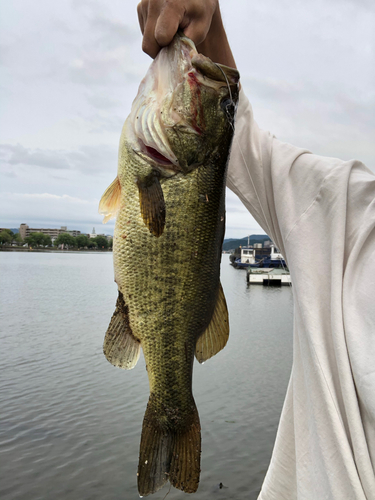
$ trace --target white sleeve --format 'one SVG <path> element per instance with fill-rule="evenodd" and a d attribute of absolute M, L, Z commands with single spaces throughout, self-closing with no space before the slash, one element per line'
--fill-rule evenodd
<path fill-rule="evenodd" d="M 336 158 L 322 157 L 312 154 L 307 150 L 279 141 L 269 132 L 260 129 L 254 119 L 250 102 L 241 89 L 236 122 L 236 126 L 228 170 L 227 186 L 238 196 L 264 230 L 281 250 L 285 252 L 284 240 L 296 222 L 317 196 L 326 175 L 336 166 L 345 163 Z"/>
<path fill-rule="evenodd" d="M 267 132 L 260 130 L 255 121 L 249 101 L 241 90 L 235 132 L 229 164 L 227 185 L 237 195 L 280 250 L 287 261 L 293 285 L 294 305 L 294 340 L 293 369 L 270 466 L 259 499 L 264 500 L 334 498 L 375 499 L 375 212 L 375 176 L 366 166 L 355 160 L 347 161 L 319 156 L 280 141 Z"/>

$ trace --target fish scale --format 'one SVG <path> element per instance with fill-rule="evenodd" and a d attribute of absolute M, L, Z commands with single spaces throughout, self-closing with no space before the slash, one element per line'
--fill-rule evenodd
<path fill-rule="evenodd" d="M 104 352 L 108 360 L 116 366 L 129 369 L 135 366 L 142 347 L 149 379 L 150 395 L 143 422 L 138 471 L 138 489 L 141 496 L 156 492 L 168 479 L 173 486 L 187 492 L 195 492 L 199 484 L 201 443 L 199 418 L 192 391 L 192 375 L 194 354 L 201 363 L 218 352 L 226 345 L 229 332 L 227 309 L 220 281 L 221 248 L 225 229 L 225 192 L 226 170 L 233 131 L 221 103 L 231 95 L 238 99 L 238 74 L 236 70 L 224 67 L 219 68 L 208 59 L 197 54 L 191 41 L 178 34 L 169 47 L 162 50 L 152 65 L 133 104 L 133 110 L 125 123 L 120 141 L 118 176 L 102 197 L 100 209 L 107 219 L 117 213 L 113 247 L 115 278 L 119 291 L 119 298 L 104 341 Z M 151 144 L 150 132 L 140 129 L 148 126 L 148 118 L 159 112 L 158 138 L 164 141 L 164 149 L 155 156 L 143 147 L 140 139 L 146 137 Z M 159 78 L 164 78 L 172 85 L 164 98 L 160 97 L 160 84 L 166 92 L 166 83 Z M 173 156 L 164 158 L 163 152 L 170 150 Z M 223 70 L 228 80 L 223 82 Z M 143 102 L 147 98 L 147 113 Z"/>

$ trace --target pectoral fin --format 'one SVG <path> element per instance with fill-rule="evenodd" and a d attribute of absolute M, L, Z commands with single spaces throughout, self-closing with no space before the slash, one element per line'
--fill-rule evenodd
<path fill-rule="evenodd" d="M 139 193 L 140 207 L 143 220 L 146 225 L 154 236 L 159 237 L 163 233 L 165 224 L 165 218 L 166 214 L 164 197 L 157 172 L 153 172 L 144 179 L 138 179 L 137 182 Z"/>
<path fill-rule="evenodd" d="M 196 345 L 195 355 L 198 361 L 201 363 L 212 357 L 225 347 L 229 336 L 229 322 L 226 301 L 221 284 L 220 285 L 215 308 L 211 321 L 204 333 L 198 338 Z"/>
<path fill-rule="evenodd" d="M 119 180 L 117 176 L 116 178 L 106 190 L 103 195 L 99 204 L 99 213 L 105 216 L 103 220 L 103 224 L 107 222 L 115 217 L 120 207 L 121 197 L 121 186 Z"/>
<path fill-rule="evenodd" d="M 115 366 L 126 369 L 131 369 L 135 367 L 140 355 L 140 343 L 133 335 L 129 323 L 128 312 L 128 308 L 124 302 L 122 293 L 119 290 L 119 295 L 117 300 L 115 312 L 112 317 L 104 340 L 103 351 L 108 361 Z"/>

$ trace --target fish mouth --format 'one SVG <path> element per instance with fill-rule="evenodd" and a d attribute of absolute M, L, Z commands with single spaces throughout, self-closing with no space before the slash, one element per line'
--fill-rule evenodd
<path fill-rule="evenodd" d="M 199 95 L 199 88 L 203 85 L 218 89 L 224 86 L 237 86 L 239 78 L 237 70 L 213 62 L 208 58 L 198 53 L 193 42 L 179 31 L 170 45 L 162 49 L 152 63 L 145 77 L 142 81 L 137 95 L 133 103 L 131 113 L 129 117 L 137 145 L 134 149 L 139 155 L 155 163 L 164 169 L 176 171 L 181 170 L 177 156 L 172 150 L 166 135 L 166 129 L 177 126 L 182 127 L 188 133 L 201 135 L 205 132 L 197 122 L 184 119 L 184 110 L 177 109 L 172 104 L 175 91 L 184 81 L 188 82 L 191 89 L 196 91 Z"/>
<path fill-rule="evenodd" d="M 157 168 L 168 171 L 175 172 L 181 171 L 181 168 L 161 153 L 154 147 L 146 145 L 142 140 L 143 139 L 138 138 L 138 148 L 133 149 L 136 154 L 155 166 Z"/>

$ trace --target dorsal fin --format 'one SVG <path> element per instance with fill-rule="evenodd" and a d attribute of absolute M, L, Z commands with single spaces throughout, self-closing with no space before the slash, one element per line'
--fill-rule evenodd
<path fill-rule="evenodd" d="M 225 347 L 229 336 L 229 324 L 228 313 L 225 296 L 220 282 L 220 284 L 215 309 L 210 323 L 202 335 L 198 339 L 196 345 L 195 355 L 198 361 L 201 363 L 212 357 Z"/>
<path fill-rule="evenodd" d="M 99 213 L 105 216 L 103 220 L 103 224 L 107 222 L 115 217 L 120 207 L 121 199 L 121 187 L 120 182 L 117 176 L 108 188 L 107 188 L 102 197 L 99 204 Z"/>

